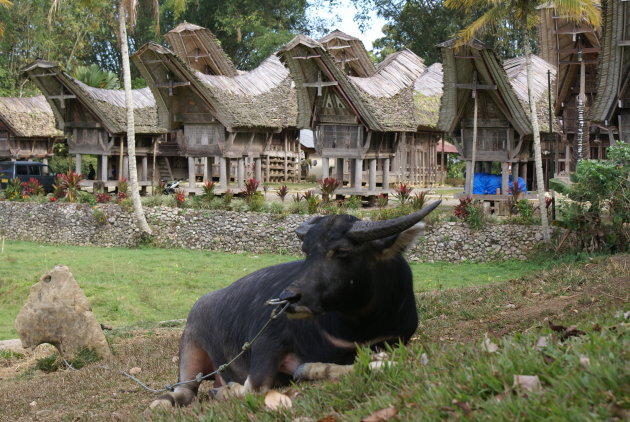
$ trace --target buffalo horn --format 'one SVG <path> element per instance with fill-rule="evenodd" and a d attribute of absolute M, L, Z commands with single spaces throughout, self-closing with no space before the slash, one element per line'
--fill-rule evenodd
<path fill-rule="evenodd" d="M 316 216 L 315 218 L 313 218 L 308 221 L 304 222 L 298 226 L 295 230 L 295 232 L 300 240 L 303 240 L 309 230 L 315 225 L 314 222 L 317 218 Z"/>
<path fill-rule="evenodd" d="M 382 221 L 357 221 L 347 233 L 347 236 L 353 240 L 361 242 L 385 238 L 401 232 L 411 227 L 420 221 L 436 208 L 442 201 L 438 200 L 418 211 L 414 213 L 394 219 Z"/>

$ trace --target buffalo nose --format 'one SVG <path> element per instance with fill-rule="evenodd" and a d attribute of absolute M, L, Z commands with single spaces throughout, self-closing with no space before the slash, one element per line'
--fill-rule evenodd
<path fill-rule="evenodd" d="M 279 299 L 281 300 L 285 300 L 291 303 L 294 303 L 300 300 L 301 296 L 302 295 L 291 290 L 285 290 L 280 294 Z"/>

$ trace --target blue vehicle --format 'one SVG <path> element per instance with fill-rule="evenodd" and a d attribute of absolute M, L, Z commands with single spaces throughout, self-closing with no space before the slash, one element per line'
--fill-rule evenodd
<path fill-rule="evenodd" d="M 46 164 L 30 161 L 4 161 L 0 163 L 0 190 L 6 189 L 8 182 L 12 179 L 17 178 L 22 182 L 27 182 L 32 178 L 37 179 L 47 193 L 53 191 L 53 184 L 55 180 L 55 175 Z"/>

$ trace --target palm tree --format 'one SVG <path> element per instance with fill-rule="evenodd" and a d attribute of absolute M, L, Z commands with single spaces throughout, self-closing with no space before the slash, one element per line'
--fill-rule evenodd
<path fill-rule="evenodd" d="M 539 126 L 535 101 L 533 97 L 533 80 L 531 52 L 531 31 L 536 26 L 538 14 L 535 9 L 544 4 L 556 9 L 560 15 L 571 21 L 588 23 L 595 27 L 599 27 L 601 18 L 597 0 L 453 0 L 445 0 L 446 7 L 461 9 L 467 11 L 487 10 L 483 15 L 458 33 L 458 41 L 456 45 L 464 45 L 479 33 L 496 27 L 503 22 L 509 22 L 521 31 L 523 35 L 523 51 L 525 52 L 530 115 L 532 125 L 538 199 L 541 212 L 541 222 L 544 240 L 549 242 L 550 236 L 549 226 L 545 208 L 545 193 L 542 164 Z"/>
<path fill-rule="evenodd" d="M 145 217 L 140 199 L 138 182 L 137 169 L 135 150 L 135 129 L 134 110 L 131 86 L 131 80 L 128 47 L 127 23 L 132 30 L 136 23 L 136 13 L 138 4 L 138 0 L 119 0 L 118 7 L 118 35 L 120 39 L 122 61 L 123 77 L 127 115 L 127 147 L 129 160 L 129 182 L 134 212 L 134 216 L 137 224 L 141 231 L 148 235 L 152 234 Z M 64 0 L 52 0 L 51 6 L 49 10 L 49 19 L 52 19 Z M 156 21 L 156 28 L 159 28 L 159 6 L 157 0 L 146 0 L 151 3 Z M 92 0 L 81 0 L 84 6 L 89 8 L 96 5 L 96 1 Z M 177 3 L 185 3 L 185 0 L 177 0 Z"/>
<path fill-rule="evenodd" d="M 0 0 L 0 6 L 7 8 L 8 8 L 14 5 L 13 4 L 10 0 Z M 0 22 L 0 38 L 3 37 L 5 29 L 5 25 L 4 22 Z"/>

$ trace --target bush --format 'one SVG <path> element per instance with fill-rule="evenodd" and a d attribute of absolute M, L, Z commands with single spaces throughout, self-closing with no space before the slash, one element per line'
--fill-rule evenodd
<path fill-rule="evenodd" d="M 252 196 L 246 197 L 245 201 L 249 207 L 249 211 L 258 212 L 262 211 L 265 205 L 265 201 L 262 192 L 255 192 Z M 251 179 L 254 180 L 256 179 Z"/>
<path fill-rule="evenodd" d="M 28 182 L 24 182 L 21 184 L 23 189 L 22 190 L 22 197 L 39 196 L 44 194 L 44 190 L 43 187 L 38 180 L 34 178 L 30 178 Z"/>
<path fill-rule="evenodd" d="M 96 224 L 100 226 L 105 225 L 107 222 L 107 217 L 106 215 L 101 209 L 97 208 L 93 208 L 92 213 Z"/>
<path fill-rule="evenodd" d="M 426 191 L 422 191 L 417 193 L 411 197 L 411 206 L 414 211 L 420 210 L 425 205 L 427 198 L 427 193 Z"/>
<path fill-rule="evenodd" d="M 84 203 L 94 205 L 97 203 L 96 198 L 92 193 L 84 191 L 80 191 L 79 193 L 78 191 L 77 199 L 79 203 Z"/>
<path fill-rule="evenodd" d="M 17 177 L 13 179 L 10 179 L 6 187 L 5 192 L 5 198 L 8 200 L 13 201 L 21 199 L 22 186 L 20 181 Z"/>
<path fill-rule="evenodd" d="M 576 172 L 571 175 L 571 186 L 554 179 L 550 181 L 551 187 L 569 198 L 570 202 L 560 203 L 558 224 L 574 233 L 577 240 L 577 248 L 591 252 L 596 251 L 625 251 L 629 249 L 630 236 L 630 181 L 627 177 L 630 172 L 630 144 L 618 143 L 608 149 L 608 161 L 585 160 L 578 162 Z"/>
<path fill-rule="evenodd" d="M 362 207 L 362 197 L 359 195 L 352 195 L 347 201 L 347 208 L 350 209 L 354 210 L 359 209 Z"/>
<path fill-rule="evenodd" d="M 322 196 L 323 202 L 328 202 L 333 195 L 336 190 L 341 186 L 341 182 L 332 177 L 328 177 L 318 181 L 318 182 Z"/>
<path fill-rule="evenodd" d="M 401 183 L 394 188 L 394 197 L 398 199 L 399 203 L 401 206 L 405 205 L 411 194 L 412 190 L 413 189 L 406 184 L 402 183 Z"/>
<path fill-rule="evenodd" d="M 250 178 L 245 181 L 245 182 L 244 186 L 242 190 L 242 193 L 245 198 L 245 200 L 248 204 L 252 200 L 257 192 L 258 187 L 260 183 L 259 181 L 254 178 Z M 262 194 L 261 197 L 262 199 Z"/>
<path fill-rule="evenodd" d="M 277 190 L 277 194 L 278 196 L 281 200 L 283 203 L 285 200 L 285 198 L 289 192 L 289 190 L 287 186 L 285 185 L 281 185 Z"/>
<path fill-rule="evenodd" d="M 112 198 L 110 194 L 104 192 L 100 192 L 96 194 L 96 202 L 99 203 L 107 203 L 111 202 Z"/>
<path fill-rule="evenodd" d="M 269 213 L 274 214 L 283 214 L 285 211 L 283 204 L 275 202 L 269 204 Z"/>
<path fill-rule="evenodd" d="M 68 202 L 77 202 L 81 190 L 80 183 L 83 179 L 82 175 L 71 170 L 63 174 L 57 174 L 55 182 L 53 186 L 54 192 L 54 196 L 59 199 L 63 198 Z"/>
<path fill-rule="evenodd" d="M 481 229 L 486 226 L 487 220 L 480 202 L 472 199 L 469 197 L 460 198 L 460 203 L 454 208 L 454 215 L 461 220 L 467 222 L 472 230 L 477 230 Z"/>
<path fill-rule="evenodd" d="M 205 200 L 210 201 L 215 198 L 214 188 L 215 190 L 216 185 L 214 182 L 210 181 L 205 181 L 202 187 L 202 193 L 201 197 Z M 162 193 L 164 189 L 165 188 L 162 188 Z"/>

